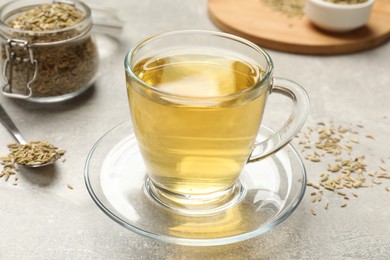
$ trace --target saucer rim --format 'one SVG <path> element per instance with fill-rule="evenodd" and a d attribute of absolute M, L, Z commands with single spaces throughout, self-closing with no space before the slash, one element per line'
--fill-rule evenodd
<path fill-rule="evenodd" d="M 208 239 L 198 238 L 187 238 L 173 237 L 156 233 L 150 231 L 146 231 L 123 220 L 105 206 L 95 193 L 89 178 L 89 167 L 88 167 L 96 149 L 98 148 L 100 143 L 105 139 L 105 137 L 117 129 L 127 124 L 133 130 L 131 120 L 126 120 L 110 129 L 101 136 L 92 147 L 86 158 L 86 161 L 84 167 L 84 181 L 88 191 L 92 199 L 99 208 L 111 219 L 123 227 L 137 234 L 163 242 L 179 245 L 188 246 L 216 246 L 230 244 L 240 242 L 260 235 L 265 233 L 285 220 L 295 211 L 300 204 L 304 196 L 306 189 L 307 175 L 306 168 L 301 157 L 295 148 L 289 143 L 280 150 L 283 151 L 287 149 L 291 150 L 292 156 L 288 156 L 290 161 L 293 156 L 300 166 L 302 176 L 298 180 L 302 183 L 300 191 L 296 199 L 295 204 L 292 203 L 288 210 L 271 222 L 260 228 L 246 233 L 232 236 Z M 261 128 L 265 129 L 269 132 L 275 132 L 270 128 L 261 124 Z M 267 160 L 272 154 L 263 160 Z M 115 147 L 116 143 L 111 146 Z"/>

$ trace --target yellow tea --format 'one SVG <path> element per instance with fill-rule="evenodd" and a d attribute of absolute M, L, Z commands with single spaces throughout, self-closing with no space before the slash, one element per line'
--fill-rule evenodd
<path fill-rule="evenodd" d="M 261 79 L 263 71 L 260 67 L 228 52 L 210 50 L 188 49 L 190 50 L 168 52 L 141 60 L 133 67 L 133 71 L 140 80 L 152 86 L 152 88 L 141 87 L 142 83 L 133 79 L 128 79 L 128 96 L 135 134 L 149 175 L 156 186 L 177 194 L 190 195 L 204 195 L 228 189 L 235 183 L 253 148 L 255 138 L 259 129 L 267 94 L 264 88 L 253 88 Z"/>

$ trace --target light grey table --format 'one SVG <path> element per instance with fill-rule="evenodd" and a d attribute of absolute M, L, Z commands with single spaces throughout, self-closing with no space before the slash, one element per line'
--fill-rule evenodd
<path fill-rule="evenodd" d="M 15 121 L 27 139 L 46 139 L 62 148 L 67 149 L 66 161 L 56 163 L 55 167 L 39 170 L 28 170 L 18 173 L 17 186 L 12 185 L 13 177 L 7 182 L 0 178 L 0 259 L 320 259 L 390 259 L 390 192 L 385 192 L 384 185 L 359 191 L 359 199 L 349 203 L 347 208 L 334 207 L 315 216 L 311 215 L 310 190 L 305 196 L 296 211 L 284 222 L 272 230 L 258 237 L 236 244 L 214 247 L 190 247 L 170 245 L 137 235 L 116 224 L 99 210 L 88 194 L 83 178 L 83 169 L 86 157 L 94 143 L 108 130 L 129 118 L 123 63 L 124 55 L 134 43 L 148 36 L 164 31 L 180 29 L 199 29 L 218 30 L 210 21 L 207 15 L 206 0 L 187 1 L 173 0 L 158 1 L 112 0 L 103 4 L 118 9 L 118 15 L 124 22 L 124 30 L 117 44 L 103 37 L 98 37 L 101 53 L 100 75 L 93 89 L 72 101 L 53 105 L 41 105 L 11 100 L 1 96 L 0 101 Z M 321 120 L 345 125 L 363 123 L 367 131 L 375 134 L 376 139 L 368 145 L 361 144 L 356 152 L 366 154 L 368 158 L 390 157 L 389 135 L 390 115 L 390 44 L 387 43 L 374 49 L 356 54 L 321 57 L 290 54 L 269 50 L 275 62 L 275 75 L 295 80 L 305 87 L 311 97 L 311 113 L 306 126 L 311 126 Z M 279 104 L 283 101 L 271 97 L 264 121 L 268 126 L 275 127 L 284 115 Z M 7 154 L 6 144 L 14 141 L 5 129 L 0 127 L 0 154 Z M 317 176 L 320 169 L 327 168 L 325 163 L 306 163 L 309 178 Z M 66 188 L 70 183 L 75 189 Z M 100 2 L 89 0 L 91 4 Z M 389 159 L 386 167 L 390 169 Z"/>

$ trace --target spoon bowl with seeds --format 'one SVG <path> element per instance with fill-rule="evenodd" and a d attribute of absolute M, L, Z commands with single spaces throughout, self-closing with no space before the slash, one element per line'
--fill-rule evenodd
<path fill-rule="evenodd" d="M 10 152 L 8 156 L 1 159 L 11 164 L 16 163 L 23 166 L 35 168 L 40 167 L 51 165 L 65 153 L 65 151 L 61 150 L 45 141 L 40 141 L 26 142 L 22 135 L 7 113 L 0 104 L 0 121 L 19 143 L 20 144 L 12 144 L 8 145 Z"/>

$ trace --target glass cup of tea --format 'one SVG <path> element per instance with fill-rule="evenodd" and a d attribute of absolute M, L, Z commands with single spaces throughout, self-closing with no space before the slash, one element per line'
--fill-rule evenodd
<path fill-rule="evenodd" d="M 160 34 L 143 40 L 130 50 L 125 59 L 125 65 L 128 99 L 135 136 L 147 171 L 144 186 L 146 194 L 154 201 L 160 205 L 181 214 L 208 214 L 221 211 L 239 202 L 245 195 L 246 187 L 240 182 L 239 177 L 245 165 L 271 155 L 284 147 L 294 137 L 304 124 L 309 110 L 309 99 L 304 89 L 293 81 L 273 77 L 273 63 L 270 56 L 261 48 L 251 42 L 239 37 L 218 32 L 191 30 L 185 30 Z M 281 94 L 290 98 L 293 103 L 292 112 L 280 130 L 261 142 L 256 142 L 268 96 L 273 93 Z"/>

